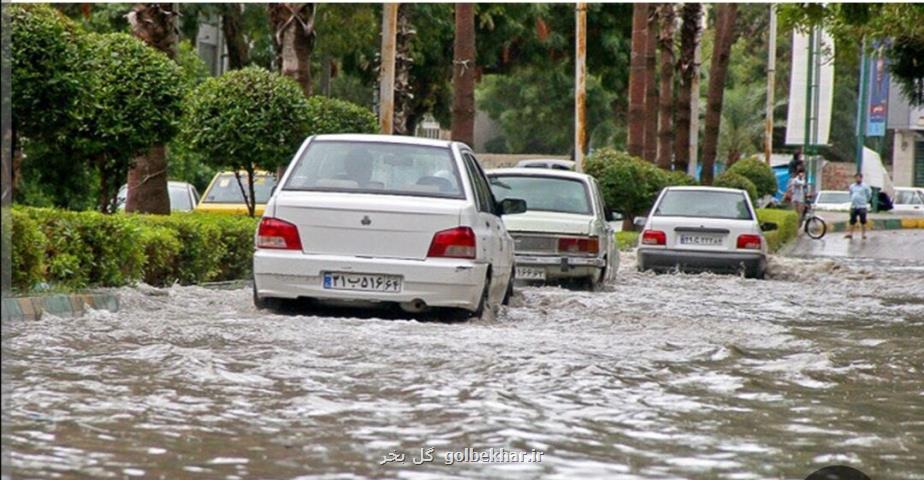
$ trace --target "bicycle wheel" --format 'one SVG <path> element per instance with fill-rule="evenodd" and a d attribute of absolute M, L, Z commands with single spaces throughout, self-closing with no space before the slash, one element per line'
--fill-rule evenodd
<path fill-rule="evenodd" d="M 823 219 L 813 216 L 806 219 L 804 230 L 809 237 L 816 240 L 822 238 L 826 234 L 827 226 Z"/>

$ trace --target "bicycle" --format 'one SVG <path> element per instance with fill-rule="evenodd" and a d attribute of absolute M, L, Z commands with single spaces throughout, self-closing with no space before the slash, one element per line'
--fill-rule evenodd
<path fill-rule="evenodd" d="M 815 215 L 814 210 L 814 201 L 810 201 L 805 203 L 805 209 L 800 224 L 809 237 L 816 240 L 821 239 L 827 233 L 827 224 L 822 218 Z"/>

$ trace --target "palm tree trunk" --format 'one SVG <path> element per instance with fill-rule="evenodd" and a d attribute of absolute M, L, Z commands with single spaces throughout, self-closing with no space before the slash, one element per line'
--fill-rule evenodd
<path fill-rule="evenodd" d="M 453 74 L 452 140 L 464 142 L 471 147 L 474 143 L 474 119 L 475 115 L 474 94 L 476 59 L 474 17 L 474 5 L 470 3 L 456 3 L 455 8 L 455 28 Z"/>
<path fill-rule="evenodd" d="M 315 3 L 271 3 L 267 5 L 271 26 L 274 33 L 274 40 L 277 50 L 277 60 L 281 73 L 294 79 L 300 85 L 305 96 L 309 97 L 313 94 L 310 66 L 310 58 L 313 51 L 315 36 L 314 22 L 315 18 Z"/>
<path fill-rule="evenodd" d="M 724 91 L 731 46 L 735 36 L 735 23 L 737 11 L 737 4 L 721 4 L 717 5 L 716 34 L 711 64 L 707 98 L 707 108 L 704 123 L 703 154 L 701 180 L 704 185 L 711 185 L 713 180 Z"/>
<path fill-rule="evenodd" d="M 678 93 L 675 110 L 676 114 L 676 122 L 674 130 L 674 165 L 676 170 L 685 172 L 689 169 L 690 153 L 690 144 L 691 108 L 693 77 L 698 74 L 695 67 L 695 52 L 699 37 L 700 23 L 702 11 L 702 5 L 697 3 L 685 3 L 681 11 L 682 23 L 680 36 L 681 38 L 680 55 L 677 66 L 679 76 Z"/>
<path fill-rule="evenodd" d="M 220 4 L 222 29 L 226 42 L 229 68 L 233 70 L 243 68 L 250 64 L 249 46 L 246 41 L 243 34 L 243 11 L 244 5 L 239 3 L 229 3 L 225 4 Z"/>
<path fill-rule="evenodd" d="M 401 3 L 398 8 L 396 37 L 395 88 L 394 94 L 395 102 L 393 125 L 393 133 L 400 135 L 412 135 L 410 120 L 413 98 L 411 83 L 410 72 L 413 61 L 411 54 L 411 44 L 416 33 L 412 24 L 412 17 L 416 5 L 412 3 Z"/>
<path fill-rule="evenodd" d="M 644 153 L 645 127 L 646 64 L 646 47 L 648 35 L 647 31 L 649 8 L 648 4 L 636 3 L 633 7 L 632 31 L 629 82 L 628 134 L 627 143 L 628 153 L 633 156 L 642 157 Z"/>
<path fill-rule="evenodd" d="M 657 158 L 658 109 L 658 88 L 656 72 L 657 66 L 656 58 L 658 37 L 657 20 L 658 4 L 649 7 L 645 61 L 646 79 L 645 122 L 644 151 L 644 158 L 650 162 L 655 163 Z"/>
<path fill-rule="evenodd" d="M 670 170 L 671 166 L 673 129 L 672 107 L 673 103 L 673 79 L 674 57 L 673 51 L 674 31 L 673 25 L 675 17 L 674 4 L 666 3 L 659 7 L 659 20 L 660 26 L 659 30 L 660 64 L 660 95 L 659 100 L 660 106 L 658 136 L 658 152 L 657 163 L 660 168 Z"/>
<path fill-rule="evenodd" d="M 144 154 L 135 159 L 127 174 L 127 185 L 126 212 L 170 214 L 170 201 L 167 186 L 167 168 L 166 149 L 164 145 L 155 145 Z M 134 5 L 127 18 L 134 35 L 152 47 L 163 52 L 172 59 L 176 58 L 177 38 L 177 16 L 172 3 L 148 3 Z M 106 189 L 113 187 L 109 185 Z"/>

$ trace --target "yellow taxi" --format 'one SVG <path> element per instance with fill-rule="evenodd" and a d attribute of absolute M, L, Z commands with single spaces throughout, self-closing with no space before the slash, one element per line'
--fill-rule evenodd
<path fill-rule="evenodd" d="M 208 186 L 195 209 L 198 212 L 220 213 L 238 215 L 248 215 L 248 209 L 239 185 L 233 171 L 218 172 Z M 257 171 L 254 175 L 255 216 L 261 216 L 266 204 L 272 193 L 276 183 L 275 175 L 264 171 Z M 241 183 L 249 196 L 248 176 L 246 172 L 240 172 Z"/>

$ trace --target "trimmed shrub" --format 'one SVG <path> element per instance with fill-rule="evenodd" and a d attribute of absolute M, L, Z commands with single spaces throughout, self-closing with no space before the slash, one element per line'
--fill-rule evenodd
<path fill-rule="evenodd" d="M 312 96 L 308 101 L 307 117 L 308 121 L 308 128 L 306 136 L 322 134 L 349 133 L 376 133 L 378 129 L 378 122 L 374 113 L 368 109 L 344 100 L 320 96 Z"/>
<path fill-rule="evenodd" d="M 149 226 L 141 230 L 140 242 L 145 258 L 142 280 L 149 285 L 162 286 L 171 284 L 180 279 L 176 273 L 182 245 L 175 231 L 168 227 L 156 226 Z"/>
<path fill-rule="evenodd" d="M 209 215 L 195 214 L 196 221 L 214 224 L 222 232 L 220 240 L 223 247 L 223 254 L 219 260 L 216 280 L 231 280 L 251 277 L 252 273 L 254 242 L 254 237 L 259 220 L 250 217 L 227 215 Z"/>
<path fill-rule="evenodd" d="M 16 289 L 27 291 L 45 278 L 45 265 L 44 252 L 47 247 L 47 239 L 40 229 L 38 223 L 20 211 L 12 210 L 11 217 L 12 228 L 11 237 L 11 245 L 12 284 Z"/>
<path fill-rule="evenodd" d="M 752 182 L 756 189 L 756 194 L 758 198 L 767 195 L 772 195 L 776 193 L 778 189 L 778 185 L 776 176 L 770 166 L 763 161 L 756 158 L 748 158 L 735 163 L 726 171 L 743 176 Z"/>
<path fill-rule="evenodd" d="M 756 203 L 757 198 L 757 191 L 755 185 L 750 180 L 743 176 L 735 173 L 726 171 L 716 178 L 713 184 L 716 187 L 730 188 L 744 190 L 748 193 L 752 203 Z"/>
<path fill-rule="evenodd" d="M 771 222 L 777 224 L 777 230 L 768 231 L 763 234 L 768 246 L 768 251 L 773 252 L 778 251 L 781 247 L 796 237 L 798 232 L 798 216 L 796 212 L 791 210 L 775 209 L 757 209 L 758 222 Z"/>
<path fill-rule="evenodd" d="M 174 263 L 175 269 L 163 276 L 167 280 L 175 280 L 183 284 L 190 284 L 201 283 L 215 280 L 220 272 L 219 262 L 224 254 L 224 246 L 221 240 L 222 232 L 215 224 L 207 222 L 199 222 L 194 219 L 195 214 L 174 214 L 169 216 L 149 215 L 134 215 L 130 216 L 134 222 L 143 224 L 147 226 L 158 226 L 167 228 L 173 231 L 181 245 L 180 249 Z"/>

